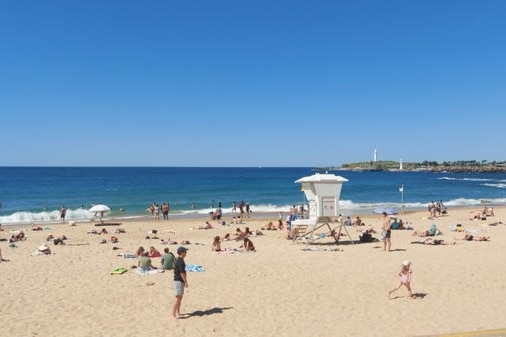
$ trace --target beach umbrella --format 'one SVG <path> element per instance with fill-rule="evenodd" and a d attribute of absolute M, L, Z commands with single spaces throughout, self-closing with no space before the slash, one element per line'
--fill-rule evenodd
<path fill-rule="evenodd" d="M 393 215 L 398 213 L 394 210 L 394 209 L 386 207 L 378 207 L 373 210 L 373 213 L 377 214 L 381 214 L 385 212 L 388 215 Z"/>
<path fill-rule="evenodd" d="M 109 211 L 111 210 L 108 206 L 101 204 L 99 204 L 94 206 L 89 209 L 90 212 L 95 213 L 95 216 L 98 212 L 100 215 L 100 220 L 102 220 L 102 217 L 104 213 Z"/>

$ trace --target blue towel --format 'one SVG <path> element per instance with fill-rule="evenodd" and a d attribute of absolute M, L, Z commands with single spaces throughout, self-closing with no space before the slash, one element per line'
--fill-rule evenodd
<path fill-rule="evenodd" d="M 185 270 L 188 272 L 203 272 L 204 270 L 202 266 L 193 264 L 189 264 L 188 266 L 187 264 Z"/>

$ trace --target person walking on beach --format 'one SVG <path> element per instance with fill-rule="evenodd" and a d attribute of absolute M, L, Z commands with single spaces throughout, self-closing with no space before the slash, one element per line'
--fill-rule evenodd
<path fill-rule="evenodd" d="M 237 213 L 236 204 L 236 203 L 234 200 L 232 203 L 232 208 L 231 212 L 233 213 Z"/>
<path fill-rule="evenodd" d="M 391 226 L 390 218 L 386 212 L 383 212 L 382 229 L 381 238 L 383 242 L 384 251 L 388 250 L 389 252 L 391 248 L 391 230 L 390 226 Z"/>
<path fill-rule="evenodd" d="M 402 264 L 400 272 L 398 273 L 399 279 L 399 285 L 395 288 L 389 291 L 389 298 L 393 292 L 397 290 L 402 286 L 404 285 L 407 289 L 409 292 L 409 297 L 413 299 L 410 282 L 411 282 L 412 273 L 411 266 L 411 262 L 407 260 L 405 260 Z"/>
<path fill-rule="evenodd" d="M 63 223 L 65 222 L 66 212 L 67 211 L 65 207 L 66 206 L 62 206 L 62 208 L 60 210 L 60 222 Z"/>
<path fill-rule="evenodd" d="M 188 288 L 188 281 L 187 281 L 184 258 L 186 257 L 187 251 L 186 247 L 180 246 L 177 250 L 178 257 L 174 264 L 174 279 L 173 284 L 175 299 L 173 306 L 172 313 L 172 317 L 177 320 L 181 315 L 180 308 L 184 293 L 184 288 Z"/>

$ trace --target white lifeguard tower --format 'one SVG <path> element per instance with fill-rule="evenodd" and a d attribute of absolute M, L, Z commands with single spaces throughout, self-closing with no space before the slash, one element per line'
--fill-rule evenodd
<path fill-rule="evenodd" d="M 326 238 L 328 233 L 336 233 L 332 236 L 337 243 L 343 228 L 348 234 L 348 238 L 352 239 L 346 229 L 343 225 L 342 221 L 336 223 L 335 220 L 339 215 L 339 200 L 343 182 L 349 181 L 341 176 L 326 173 L 324 174 L 316 173 L 316 174 L 298 179 L 294 182 L 300 184 L 308 202 L 309 217 L 305 219 L 297 219 L 292 222 L 293 241 L 303 238 L 307 239 L 307 244 L 311 243 L 318 239 Z M 318 235 L 314 232 L 325 226 L 328 232 Z M 330 224 L 335 224 L 334 229 Z M 338 226 L 339 228 L 338 232 L 335 231 Z"/>

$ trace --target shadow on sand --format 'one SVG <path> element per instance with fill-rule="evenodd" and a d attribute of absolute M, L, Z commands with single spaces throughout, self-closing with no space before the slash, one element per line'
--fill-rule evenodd
<path fill-rule="evenodd" d="M 200 317 L 207 316 L 215 314 L 219 314 L 223 313 L 226 310 L 232 309 L 232 307 L 222 308 L 215 307 L 207 310 L 199 310 L 192 312 L 187 313 L 183 315 L 179 318 L 183 319 L 197 316 Z"/>

